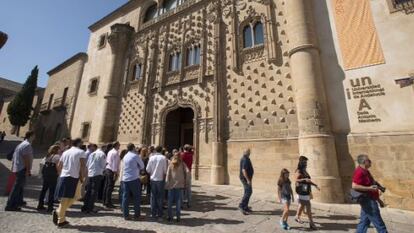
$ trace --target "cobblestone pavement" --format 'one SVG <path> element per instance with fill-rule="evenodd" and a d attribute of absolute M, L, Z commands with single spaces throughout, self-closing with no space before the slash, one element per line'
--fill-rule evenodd
<path fill-rule="evenodd" d="M 270 198 L 272 194 L 255 189 L 250 204 L 254 211 L 251 215 L 245 216 L 240 213 L 237 208 L 242 191 L 240 187 L 230 186 L 215 186 L 194 181 L 193 190 L 194 200 L 191 208 L 182 210 L 182 220 L 178 223 L 169 223 L 165 220 L 161 221 L 153 221 L 148 217 L 149 211 L 148 203 L 142 206 L 143 219 L 139 221 L 124 221 L 119 208 L 112 211 L 103 209 L 101 204 L 97 204 L 101 211 L 94 215 L 85 215 L 80 212 L 80 202 L 76 203 L 68 212 L 67 219 L 71 225 L 63 229 L 58 229 L 53 225 L 50 214 L 36 211 L 37 199 L 41 186 L 39 177 L 31 176 L 27 182 L 25 196 L 27 203 L 22 212 L 3 212 L 8 197 L 0 196 L 0 232 L 65 232 L 141 232 L 145 233 L 190 232 L 206 232 L 210 233 L 221 232 L 256 232 L 260 233 L 277 232 L 284 232 L 278 225 L 281 212 L 281 205 L 277 204 Z M 315 221 L 318 228 L 317 232 L 355 232 L 358 216 L 350 214 L 342 214 L 314 209 Z M 407 224 L 397 223 L 385 219 L 390 232 L 401 233 L 413 232 L 414 223 Z M 5 185 L 11 164 L 1 156 L 0 163 L 0 194 L 4 193 Z M 289 222 L 292 228 L 291 232 L 308 232 L 307 225 L 301 225 L 293 221 L 293 217 L 290 217 Z M 37 171 L 39 158 L 34 161 L 34 175 Z M 372 227 L 369 232 L 376 232 Z M 290 216 L 294 215 L 293 209 Z"/>

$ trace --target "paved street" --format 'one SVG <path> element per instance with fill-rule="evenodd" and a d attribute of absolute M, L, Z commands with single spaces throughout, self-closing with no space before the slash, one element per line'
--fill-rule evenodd
<path fill-rule="evenodd" d="M 68 221 L 72 224 L 63 230 L 58 229 L 53 225 L 50 214 L 36 212 L 37 199 L 41 186 L 40 179 L 34 175 L 28 179 L 26 188 L 25 199 L 29 204 L 20 212 L 3 212 L 7 197 L 0 197 L 0 232 L 98 232 L 143 232 L 147 233 L 188 232 L 206 232 L 210 233 L 217 232 L 285 232 L 280 229 L 278 224 L 281 212 L 281 205 L 275 203 L 273 193 L 254 190 L 251 205 L 254 211 L 252 215 L 244 216 L 238 211 L 237 207 L 242 191 L 240 187 L 228 186 L 216 186 L 195 182 L 194 187 L 194 202 L 192 208 L 183 210 L 181 223 L 168 223 L 167 221 L 155 222 L 148 217 L 149 209 L 148 203 L 142 206 L 142 212 L 145 217 L 142 221 L 130 222 L 124 221 L 119 208 L 112 211 L 102 209 L 100 204 L 101 211 L 95 215 L 85 215 L 80 212 L 80 202 L 73 206 L 68 213 Z M 340 205 L 341 208 L 330 205 L 323 207 L 315 205 L 314 212 L 317 225 L 319 230 L 315 232 L 355 232 L 355 228 L 359 217 L 348 213 L 356 213 L 358 206 Z M 412 213 L 401 212 L 396 218 L 395 211 L 386 211 L 384 217 L 391 232 L 400 233 L 411 233 L 414 225 L 404 224 L 412 217 Z M 4 144 L 0 148 L 1 157 L 0 162 L 0 194 L 4 193 L 5 185 L 10 166 L 10 162 L 4 159 Z M 289 222 L 292 228 L 291 232 L 308 232 L 307 225 L 296 224 L 291 217 Z M 37 174 L 38 164 L 41 159 L 36 159 L 34 163 L 34 170 L 33 174 Z M 368 232 L 376 232 L 373 228 Z M 290 211 L 292 217 L 295 211 Z"/>

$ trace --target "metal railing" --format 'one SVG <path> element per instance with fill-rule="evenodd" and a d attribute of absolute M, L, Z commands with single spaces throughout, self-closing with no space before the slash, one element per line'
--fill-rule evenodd
<path fill-rule="evenodd" d="M 67 102 L 67 98 L 63 99 L 65 98 L 58 98 L 54 100 L 53 107 L 54 109 L 61 110 L 66 108 L 68 103 Z"/>
<path fill-rule="evenodd" d="M 393 0 L 392 3 L 395 9 L 398 10 L 404 10 L 406 14 L 414 13 L 414 0 Z"/>
<path fill-rule="evenodd" d="M 48 102 L 46 103 L 41 104 L 40 108 L 40 112 L 42 113 L 46 113 L 46 112 L 50 111 L 49 103 Z"/>

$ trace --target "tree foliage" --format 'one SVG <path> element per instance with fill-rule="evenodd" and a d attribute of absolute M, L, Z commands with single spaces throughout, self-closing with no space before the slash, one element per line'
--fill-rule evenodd
<path fill-rule="evenodd" d="M 31 75 L 27 79 L 19 93 L 15 97 L 8 106 L 7 111 L 9 119 L 12 125 L 19 127 L 26 125 L 30 118 L 32 110 L 32 105 L 35 94 L 37 87 L 38 73 L 39 71 L 36 65 L 31 72 Z"/>

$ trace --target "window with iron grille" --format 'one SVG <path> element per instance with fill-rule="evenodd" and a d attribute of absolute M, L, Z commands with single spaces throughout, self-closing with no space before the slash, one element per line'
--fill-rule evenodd
<path fill-rule="evenodd" d="M 398 12 L 399 11 L 403 11 L 408 14 L 410 13 L 414 13 L 414 0 L 387 0 L 388 5 L 389 7 L 390 13 Z"/>

